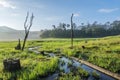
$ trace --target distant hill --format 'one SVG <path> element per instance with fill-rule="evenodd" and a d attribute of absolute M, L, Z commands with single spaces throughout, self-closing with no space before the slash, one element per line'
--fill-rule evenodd
<path fill-rule="evenodd" d="M 0 26 L 0 32 L 17 32 L 17 30 L 11 28 L 6 26 Z"/>
<path fill-rule="evenodd" d="M 0 41 L 4 41 L 8 40 L 6 41 L 13 40 L 18 40 L 20 38 L 22 41 L 24 38 L 24 34 L 25 36 L 24 30 L 16 30 L 6 26 L 0 26 Z M 28 38 L 29 39 L 39 39 L 40 37 L 39 38 L 40 34 L 40 31 L 30 31 Z"/>

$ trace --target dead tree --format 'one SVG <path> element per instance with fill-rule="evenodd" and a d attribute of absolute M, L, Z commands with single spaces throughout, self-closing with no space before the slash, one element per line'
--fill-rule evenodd
<path fill-rule="evenodd" d="M 25 35 L 23 44 L 22 49 L 23 52 L 26 42 L 26 41 L 28 37 L 30 29 L 31 28 L 34 16 L 32 12 L 32 14 L 30 18 L 30 20 L 29 24 L 27 24 L 29 15 L 29 12 L 27 12 L 27 15 L 24 23 Z"/>
<path fill-rule="evenodd" d="M 20 40 L 19 38 L 17 46 L 14 48 L 17 50 L 21 50 L 21 45 Z"/>
<path fill-rule="evenodd" d="M 74 35 L 73 28 L 73 19 L 72 21 L 73 17 L 74 14 L 72 14 L 71 19 L 71 48 L 73 48 L 73 33 Z"/>

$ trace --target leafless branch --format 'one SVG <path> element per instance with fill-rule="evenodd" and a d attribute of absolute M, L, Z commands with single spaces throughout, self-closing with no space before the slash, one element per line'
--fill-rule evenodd
<path fill-rule="evenodd" d="M 27 26 L 28 28 L 27 22 L 29 14 L 29 12 L 27 12 L 27 15 L 24 23 L 25 33 L 27 33 Z"/>

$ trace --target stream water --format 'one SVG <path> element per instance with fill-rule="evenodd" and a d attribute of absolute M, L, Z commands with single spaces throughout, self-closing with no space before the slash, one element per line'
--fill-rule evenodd
<path fill-rule="evenodd" d="M 72 66 L 77 68 L 80 67 L 88 72 L 90 75 L 87 80 L 95 80 L 93 76 L 90 74 L 94 71 L 98 74 L 100 75 L 100 79 L 98 80 L 116 80 L 110 76 L 107 75 L 92 68 L 84 64 L 82 64 L 79 62 L 75 60 L 70 59 L 66 57 L 62 56 L 63 57 L 59 58 L 60 59 L 59 66 L 60 69 L 63 69 L 64 73 L 66 73 L 66 74 L 70 72 L 70 68 L 72 67 L 69 67 L 69 63 L 72 63 Z M 53 74 L 48 76 L 49 77 L 44 78 L 44 80 L 55 80 L 58 76 L 59 78 L 59 73 L 57 72 Z M 29 48 L 30 51 L 33 51 L 38 54 L 39 53 L 36 49 L 37 47 L 33 48 Z M 51 53 L 47 54 L 51 57 L 55 57 L 55 54 Z M 64 61 L 64 66 L 63 64 Z"/>

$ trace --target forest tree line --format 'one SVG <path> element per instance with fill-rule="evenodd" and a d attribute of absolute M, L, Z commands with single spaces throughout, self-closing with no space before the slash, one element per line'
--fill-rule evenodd
<path fill-rule="evenodd" d="M 85 38 L 94 37 L 92 38 L 97 37 L 103 37 L 108 36 L 119 35 L 120 33 L 120 21 L 116 20 L 112 22 L 110 23 L 111 22 L 107 22 L 103 24 L 101 24 L 96 21 L 91 24 L 88 23 L 87 25 L 84 25 L 84 23 L 80 23 L 82 24 L 78 26 L 74 23 L 73 22 L 74 29 L 74 38 Z M 45 38 L 70 38 L 71 36 L 71 28 L 70 24 L 63 23 L 59 23 L 59 24 L 58 26 L 54 25 L 52 25 L 53 29 L 49 30 L 41 30 L 41 34 L 40 37 Z"/>

